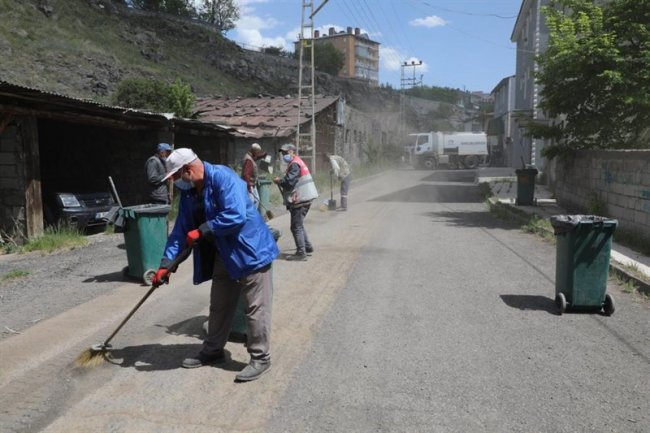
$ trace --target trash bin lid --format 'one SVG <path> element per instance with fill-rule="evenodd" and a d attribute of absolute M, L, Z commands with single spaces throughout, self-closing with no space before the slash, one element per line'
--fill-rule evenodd
<path fill-rule="evenodd" d="M 168 214 L 171 209 L 171 205 L 151 204 L 141 204 L 143 205 L 138 205 L 120 208 L 119 211 L 120 215 L 121 215 L 133 218 L 137 215 L 146 214 L 154 214 L 158 215 L 163 214 Z"/>
<path fill-rule="evenodd" d="M 579 225 L 594 224 L 604 225 L 608 227 L 617 225 L 619 221 L 602 216 L 590 215 L 555 215 L 550 217 L 550 222 L 556 234 L 566 233 L 575 230 Z"/>

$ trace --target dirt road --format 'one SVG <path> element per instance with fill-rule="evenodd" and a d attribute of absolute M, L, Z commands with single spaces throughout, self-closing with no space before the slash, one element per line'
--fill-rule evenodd
<path fill-rule="evenodd" d="M 201 326 L 207 315 L 208 285 L 192 286 L 189 265 L 184 264 L 168 286 L 158 289 L 114 341 L 113 362 L 88 370 L 76 369 L 72 362 L 78 353 L 93 343 L 102 341 L 147 289 L 137 284 L 117 284 L 99 295 L 41 321 L 0 342 L 0 432 L 138 432 L 459 431 L 592 431 L 641 432 L 650 430 L 649 405 L 650 342 L 647 332 L 650 316 L 647 306 L 611 287 L 620 308 L 611 318 L 588 314 L 555 316 L 553 303 L 554 247 L 492 218 L 482 203 L 470 172 L 438 173 L 410 171 L 394 171 L 352 188 L 351 205 L 348 213 L 311 211 L 305 224 L 317 251 L 308 262 L 274 262 L 273 369 L 260 380 L 246 384 L 233 383 L 234 375 L 249 361 L 243 345 L 228 343 L 229 361 L 223 368 L 181 369 L 180 361 L 200 348 Z M 293 252 L 286 214 L 271 223 L 285 233 L 279 244 L 283 252 Z"/>

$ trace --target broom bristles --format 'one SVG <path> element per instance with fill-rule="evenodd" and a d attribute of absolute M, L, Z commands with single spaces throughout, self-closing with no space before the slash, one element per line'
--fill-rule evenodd
<path fill-rule="evenodd" d="M 75 363 L 76 366 L 82 368 L 88 368 L 97 366 L 103 363 L 106 359 L 106 355 L 107 351 L 103 350 L 93 350 L 92 348 L 88 348 L 88 349 L 84 351 L 76 358 Z"/>

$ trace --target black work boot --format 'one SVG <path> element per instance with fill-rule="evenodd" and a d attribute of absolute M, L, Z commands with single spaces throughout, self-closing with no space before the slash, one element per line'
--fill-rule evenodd
<path fill-rule="evenodd" d="M 221 350 L 213 355 L 206 355 L 201 352 L 199 352 L 197 356 L 193 357 L 189 357 L 183 360 L 182 367 L 187 368 L 195 368 L 207 365 L 213 364 L 217 364 L 226 363 L 225 351 Z"/>
<path fill-rule="evenodd" d="M 297 252 L 294 254 L 286 257 L 287 262 L 288 261 L 306 261 L 307 259 L 307 255 L 303 252 Z"/>
<path fill-rule="evenodd" d="M 311 246 L 306 246 L 305 251 L 307 255 L 311 255 L 314 251 L 314 250 L 313 246 L 309 245 Z"/>
<path fill-rule="evenodd" d="M 252 381 L 257 379 L 263 374 L 269 370 L 271 366 L 271 360 L 267 361 L 251 360 L 247 366 L 238 374 L 236 376 L 235 380 L 241 382 Z"/>

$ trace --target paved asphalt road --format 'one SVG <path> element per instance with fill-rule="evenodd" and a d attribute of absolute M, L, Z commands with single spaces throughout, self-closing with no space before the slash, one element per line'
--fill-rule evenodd
<path fill-rule="evenodd" d="M 207 313 L 208 285 L 192 286 L 189 266 L 183 266 L 168 285 L 158 290 L 114 340 L 113 362 L 86 371 L 73 367 L 72 360 L 82 349 L 105 338 L 147 289 L 136 284 L 119 285 L 90 300 L 44 320 L 0 342 L 0 432 L 234 432 L 650 432 L 650 313 L 647 302 L 623 292 L 610 281 L 608 288 L 618 303 L 612 318 L 594 314 L 555 314 L 554 291 L 555 247 L 490 216 L 480 198 L 471 172 L 431 172 L 407 170 L 392 172 L 353 186 L 349 213 L 310 211 L 306 226 L 317 250 L 307 263 L 275 261 L 273 369 L 260 380 L 247 384 L 233 384 L 234 375 L 248 360 L 243 345 L 228 343 L 230 361 L 222 368 L 181 369 L 180 361 L 200 348 L 201 326 Z M 286 215 L 271 222 L 286 233 L 280 241 L 281 250 L 291 253 L 292 244 Z"/>

